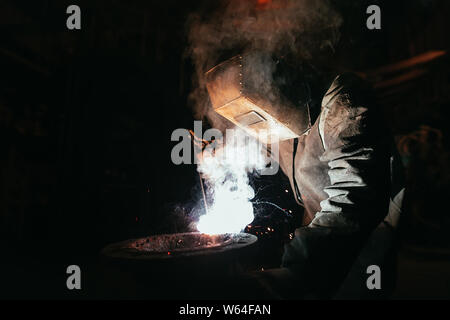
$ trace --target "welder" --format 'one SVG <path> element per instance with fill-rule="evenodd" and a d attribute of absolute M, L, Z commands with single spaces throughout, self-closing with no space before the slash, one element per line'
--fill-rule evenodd
<path fill-rule="evenodd" d="M 274 151 L 275 141 L 279 154 L 275 155 L 283 172 L 289 179 L 297 203 L 304 208 L 302 227 L 298 228 L 292 241 L 285 246 L 281 268 L 259 272 L 252 278 L 258 285 L 258 292 L 264 291 L 267 297 L 287 299 L 296 298 L 364 298 L 373 295 L 379 288 L 367 288 L 368 267 L 375 265 L 380 268 L 384 292 L 392 286 L 393 262 L 394 230 L 397 224 L 401 203 L 401 193 L 395 198 L 401 188 L 393 189 L 391 178 L 391 139 L 382 116 L 381 108 L 377 104 L 370 88 L 361 78 L 351 73 L 335 74 L 318 72 L 306 63 L 302 63 L 288 57 L 276 57 L 259 52 L 248 52 L 221 63 L 206 74 L 207 86 L 212 106 L 216 112 L 258 139 L 263 131 L 270 134 L 264 135 L 268 150 Z"/>

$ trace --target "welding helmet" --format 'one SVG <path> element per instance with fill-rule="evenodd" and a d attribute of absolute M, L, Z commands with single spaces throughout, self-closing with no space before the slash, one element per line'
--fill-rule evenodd
<path fill-rule="evenodd" d="M 217 65 L 206 73 L 206 84 L 213 110 L 265 144 L 296 138 L 308 132 L 311 127 L 309 90 L 302 73 L 295 64 L 290 64 L 287 59 L 274 57 L 273 55 L 261 52 L 251 52 L 246 54 L 238 55 Z"/>

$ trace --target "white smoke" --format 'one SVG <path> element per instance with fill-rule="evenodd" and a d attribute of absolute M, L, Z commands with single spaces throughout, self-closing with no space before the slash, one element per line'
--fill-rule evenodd
<path fill-rule="evenodd" d="M 204 10 L 190 15 L 188 22 L 188 37 L 189 45 L 187 53 L 192 59 L 196 70 L 193 80 L 193 90 L 190 95 L 194 115 L 196 119 L 207 118 L 211 125 L 216 128 L 222 129 L 227 127 L 227 123 L 212 110 L 206 90 L 204 73 L 219 63 L 236 55 L 251 52 L 262 52 L 279 56 L 294 56 L 296 60 L 308 60 L 325 54 L 325 61 L 329 60 L 327 53 L 333 51 L 340 38 L 339 29 L 342 23 L 342 19 L 340 15 L 335 9 L 330 0 L 269 0 L 264 7 L 258 7 L 257 1 L 239 0 L 222 0 L 218 1 L 208 1 Z M 267 74 L 271 77 L 274 66 L 266 61 L 255 62 L 251 66 L 257 74 Z"/>
<path fill-rule="evenodd" d="M 209 234 L 238 233 L 254 220 L 253 206 L 251 201 L 254 197 L 255 193 L 249 182 L 249 173 L 254 173 L 265 168 L 268 160 L 265 154 L 262 145 L 255 139 L 248 136 L 241 130 L 227 130 L 226 144 L 218 145 L 215 150 L 207 149 L 203 152 L 202 160 L 198 166 L 198 171 L 202 176 L 208 189 L 208 196 L 211 204 L 208 207 L 205 215 L 201 216 L 197 226 L 198 231 Z"/>

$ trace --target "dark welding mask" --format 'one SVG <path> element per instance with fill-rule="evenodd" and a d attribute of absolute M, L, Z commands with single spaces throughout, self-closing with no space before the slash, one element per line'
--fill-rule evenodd
<path fill-rule="evenodd" d="M 206 73 L 206 84 L 213 109 L 219 114 L 261 141 L 266 144 L 300 137 L 310 129 L 311 125 L 308 88 L 305 84 L 301 72 L 293 64 L 289 64 L 286 59 L 273 57 L 273 55 L 257 52 L 250 53 L 236 56 L 217 65 Z"/>

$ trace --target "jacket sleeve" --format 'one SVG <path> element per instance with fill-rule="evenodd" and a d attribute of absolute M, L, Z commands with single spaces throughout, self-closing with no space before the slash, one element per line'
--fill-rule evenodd
<path fill-rule="evenodd" d="M 343 75 L 336 78 L 323 100 L 319 123 L 319 132 L 324 152 L 319 160 L 328 163 L 329 184 L 323 190 L 329 196 L 320 203 L 321 211 L 316 213 L 309 226 L 298 229 L 295 238 L 285 248 L 282 265 L 296 273 L 301 281 L 302 291 L 326 295 L 335 290 L 347 273 L 372 230 L 381 222 L 387 211 L 389 174 L 389 155 L 385 137 L 387 132 L 383 128 L 379 110 L 373 104 L 370 92 L 355 75 Z"/>

